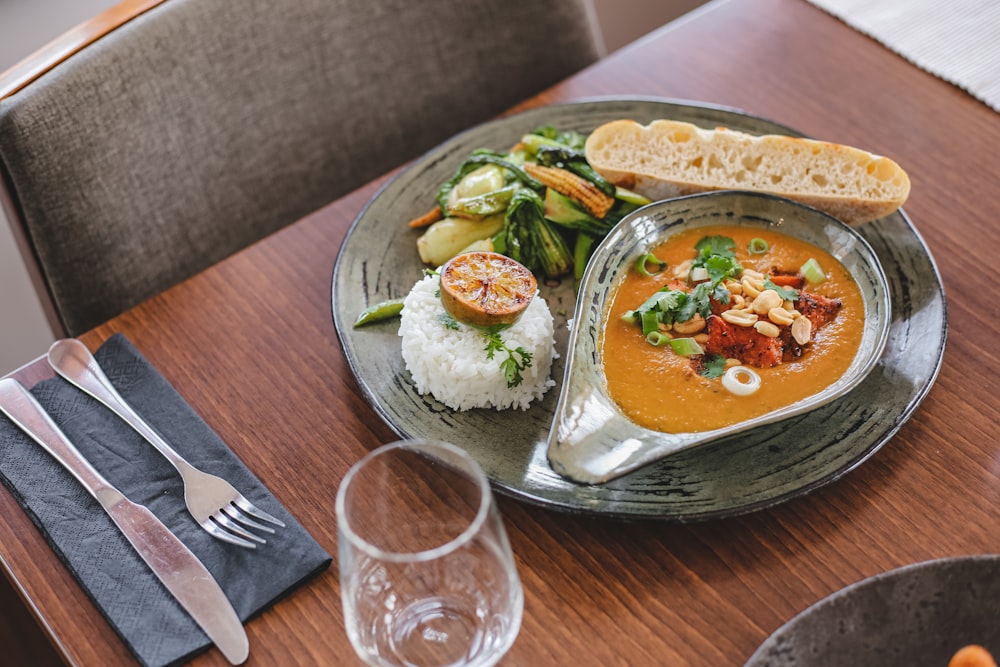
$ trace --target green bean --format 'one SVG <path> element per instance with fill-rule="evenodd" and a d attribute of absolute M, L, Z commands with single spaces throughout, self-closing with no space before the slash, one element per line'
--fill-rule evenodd
<path fill-rule="evenodd" d="M 358 317 L 354 324 L 354 328 L 375 322 L 386 320 L 399 315 L 403 308 L 403 298 L 391 299 L 374 304 L 365 309 Z"/>

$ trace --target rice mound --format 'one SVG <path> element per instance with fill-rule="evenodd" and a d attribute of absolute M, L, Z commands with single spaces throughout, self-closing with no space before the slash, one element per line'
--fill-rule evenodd
<path fill-rule="evenodd" d="M 522 347 L 533 355 L 531 366 L 521 371 L 523 380 L 517 387 L 509 388 L 499 364 L 505 357 L 505 352 L 498 352 L 491 361 L 485 353 L 486 342 L 480 330 L 458 323 L 458 330 L 445 326 L 448 318 L 439 298 L 439 279 L 437 275 L 428 275 L 416 284 L 404 300 L 398 335 L 402 338 L 402 357 L 419 393 L 423 395 L 428 393 L 453 410 L 494 407 L 497 411 L 513 407 L 526 410 L 533 399 L 539 399 L 556 382 L 549 378 L 552 361 L 555 355 L 553 318 L 544 299 L 537 293 L 516 323 L 501 332 L 502 341 L 511 349 Z"/>

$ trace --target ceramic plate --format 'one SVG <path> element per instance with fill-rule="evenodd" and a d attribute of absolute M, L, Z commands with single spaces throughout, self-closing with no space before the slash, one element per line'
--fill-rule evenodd
<path fill-rule="evenodd" d="M 594 252 L 577 293 L 588 297 L 578 301 L 566 359 L 567 369 L 549 438 L 548 459 L 558 473 L 584 483 L 603 483 L 678 452 L 813 410 L 845 394 L 861 383 L 882 356 L 890 324 L 889 287 L 875 253 L 862 236 L 837 219 L 808 206 L 764 193 L 720 191 L 658 201 L 628 215 L 611 231 Z M 864 310 L 864 324 L 854 358 L 844 373 L 822 391 L 761 416 L 718 429 L 699 432 L 665 433 L 643 428 L 627 417 L 608 393 L 604 375 L 603 347 L 604 327 L 610 305 L 620 285 L 641 255 L 685 231 L 717 225 L 776 231 L 826 250 L 850 272 L 860 289 Z"/>
<path fill-rule="evenodd" d="M 524 133 L 544 124 L 585 132 L 614 119 L 631 118 L 643 123 L 666 117 L 710 127 L 721 125 L 752 133 L 798 134 L 787 127 L 731 109 L 658 99 L 633 98 L 589 100 L 538 108 L 481 125 L 455 137 L 420 158 L 386 185 L 359 215 L 346 236 L 333 269 L 332 316 L 344 354 L 372 407 L 402 437 L 432 437 L 464 447 L 476 458 L 499 492 L 536 504 L 566 511 L 686 521 L 735 515 L 767 507 L 804 494 L 843 476 L 877 451 L 911 415 L 930 388 L 940 368 L 947 330 L 946 306 L 940 276 L 923 240 L 902 211 L 857 228 L 878 255 L 890 289 L 892 316 L 886 348 L 876 368 L 849 394 L 809 413 L 679 453 L 606 484 L 587 485 L 571 482 L 553 471 L 546 458 L 547 440 L 559 392 L 558 384 L 527 411 L 476 410 L 457 413 L 416 391 L 401 359 L 396 320 L 352 329 L 354 318 L 371 303 L 404 296 L 423 273 L 415 245 L 419 233 L 407 228 L 406 221 L 431 207 L 434 193 L 472 150 L 482 147 L 505 150 Z M 541 286 L 555 318 L 559 359 L 553 366 L 552 376 L 561 384 L 568 334 L 565 321 L 574 312 L 575 296 L 571 283 Z"/>
<path fill-rule="evenodd" d="M 798 614 L 766 640 L 751 657 L 744 667 L 855 667 L 861 665 L 899 666 L 930 665 L 946 667 L 954 653 L 966 645 L 975 644 L 988 649 L 996 659 L 1000 656 L 1000 555 L 985 555 L 934 560 L 907 566 L 874 576 L 840 590 Z"/>

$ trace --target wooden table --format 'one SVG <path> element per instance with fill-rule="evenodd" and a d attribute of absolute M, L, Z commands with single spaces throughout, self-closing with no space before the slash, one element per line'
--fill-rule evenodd
<path fill-rule="evenodd" d="M 984 105 L 801 0 L 733 0 L 715 3 L 639 41 L 519 107 L 600 95 L 658 95 L 727 105 L 769 118 L 816 137 L 860 146 L 895 157 L 912 175 L 913 193 L 905 208 L 936 257 L 949 296 L 950 338 L 938 382 L 912 418 L 875 456 L 842 479 L 806 496 L 748 516 L 686 525 L 621 521 L 547 511 L 502 497 L 500 501 L 527 596 L 523 627 L 504 665 L 741 665 L 767 636 L 795 614 L 839 588 L 876 573 L 935 557 L 1000 552 L 1000 439 L 997 435 L 1000 364 L 994 332 L 1000 309 L 994 273 L 1000 240 L 1000 201 L 996 198 L 1000 117 Z M 382 180 L 347 196 L 272 237 L 81 337 L 93 349 L 114 332 L 124 332 L 332 554 L 337 552 L 333 508 L 336 487 L 351 463 L 394 435 L 366 403 L 338 346 L 330 312 L 330 280 L 334 261 L 347 228 Z M 127 665 L 132 658 L 9 494 L 0 492 L 0 554 L 66 662 L 78 665 Z M 335 566 L 248 625 L 252 665 L 357 664 L 344 633 Z M 196 664 L 225 664 L 216 650 L 197 658 Z"/>

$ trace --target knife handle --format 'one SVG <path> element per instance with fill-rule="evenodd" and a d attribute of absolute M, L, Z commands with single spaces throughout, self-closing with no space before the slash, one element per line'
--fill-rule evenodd
<path fill-rule="evenodd" d="M 30 392 L 16 380 L 12 378 L 0 379 L 0 410 L 36 442 L 47 451 L 65 468 L 99 501 L 113 495 L 121 495 L 81 454 Z"/>

